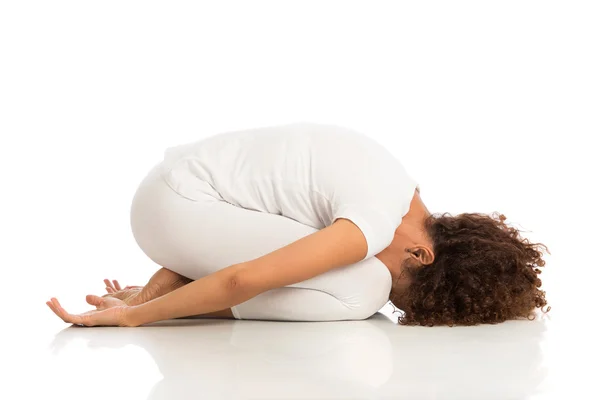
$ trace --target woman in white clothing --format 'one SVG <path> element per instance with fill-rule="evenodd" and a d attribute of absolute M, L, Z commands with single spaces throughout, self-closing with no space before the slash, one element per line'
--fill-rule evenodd
<path fill-rule="evenodd" d="M 88 294 L 87 301 L 97 309 L 80 315 L 68 314 L 53 297 L 47 304 L 64 321 L 88 326 L 103 325 L 138 326 L 160 320 L 200 315 L 226 318 L 307 321 L 358 320 L 372 316 L 389 300 L 404 311 L 398 322 L 407 325 L 469 325 L 529 317 L 536 308 L 547 305 L 538 275 L 543 264 L 541 244 L 532 244 L 504 222 L 504 215 L 464 214 L 431 214 L 420 197 L 420 187 L 391 153 L 366 135 L 340 126 L 310 123 L 298 123 L 217 134 L 201 140 L 167 149 L 163 160 L 152 168 L 137 190 L 131 206 L 131 222 L 134 238 L 148 257 L 161 267 L 144 286 L 121 288 L 117 281 L 104 280 L 109 293 L 101 297 Z"/>

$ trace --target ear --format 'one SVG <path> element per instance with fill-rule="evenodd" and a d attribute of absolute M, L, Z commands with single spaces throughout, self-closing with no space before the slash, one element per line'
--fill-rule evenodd
<path fill-rule="evenodd" d="M 426 246 L 417 246 L 410 249 L 410 253 L 412 258 L 413 258 L 417 261 L 422 265 L 428 265 L 433 263 L 435 257 L 432 249 Z"/>

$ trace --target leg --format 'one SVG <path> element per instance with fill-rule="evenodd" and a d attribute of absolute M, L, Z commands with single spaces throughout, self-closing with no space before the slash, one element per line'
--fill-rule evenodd
<path fill-rule="evenodd" d="M 163 267 L 152 276 L 149 281 L 138 294 L 131 298 L 131 300 L 127 303 L 130 305 L 138 305 L 147 302 L 170 292 L 191 282 L 192 280 Z"/>
<path fill-rule="evenodd" d="M 314 232 L 321 228 L 309 226 L 283 216 L 256 211 L 235 206 L 227 202 L 205 182 L 193 178 L 178 176 L 171 171 L 163 170 L 160 163 L 153 169 L 140 186 L 134 198 L 131 213 L 132 230 L 137 243 L 147 256 L 161 266 L 190 279 L 198 279 L 231 265 L 251 260 L 273 251 Z M 375 313 L 387 302 L 391 284 L 391 276 L 386 268 L 377 258 L 373 257 L 355 264 L 337 269 L 305 281 L 264 293 L 232 308 L 231 312 L 237 319 L 318 320 L 364 319 Z M 184 191 L 177 191 L 184 186 Z"/>

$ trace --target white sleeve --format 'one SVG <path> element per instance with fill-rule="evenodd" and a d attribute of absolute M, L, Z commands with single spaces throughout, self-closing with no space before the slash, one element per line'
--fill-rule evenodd
<path fill-rule="evenodd" d="M 375 209 L 374 206 L 370 206 L 354 203 L 350 204 L 333 204 L 333 221 L 339 218 L 344 218 L 349 220 L 359 227 L 365 237 L 368 248 L 367 253 L 364 259 L 369 258 L 379 253 L 391 244 L 397 227 L 391 217 L 387 215 L 385 211 L 381 209 Z"/>
<path fill-rule="evenodd" d="M 366 239 L 368 248 L 365 258 L 371 257 L 381 252 L 392 243 L 396 230 L 401 223 L 404 216 L 409 210 L 418 183 L 403 171 L 395 172 L 386 171 L 380 173 L 380 178 L 372 179 L 368 176 L 362 176 L 351 183 L 343 181 L 338 185 L 329 200 L 331 224 L 338 218 L 345 218 L 350 220 L 359 227 Z"/>

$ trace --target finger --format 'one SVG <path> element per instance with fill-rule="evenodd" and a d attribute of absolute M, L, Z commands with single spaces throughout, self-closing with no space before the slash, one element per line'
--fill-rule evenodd
<path fill-rule="evenodd" d="M 91 305 L 98 307 L 101 307 L 104 303 L 104 298 L 98 296 L 92 295 L 87 295 L 86 298 L 86 302 Z"/>
<path fill-rule="evenodd" d="M 116 290 L 121 290 L 121 287 L 118 281 L 117 280 L 113 280 L 114 288 L 115 286 Z"/>
<path fill-rule="evenodd" d="M 112 283 L 109 279 L 104 279 L 104 284 L 105 282 L 106 287 L 110 287 L 111 289 L 115 290 L 115 289 Z"/>
<path fill-rule="evenodd" d="M 90 326 L 90 325 L 86 319 L 82 316 L 68 313 L 60 304 L 56 298 L 52 298 L 52 302 L 57 309 L 60 314 L 65 321 L 73 324 Z"/>
<path fill-rule="evenodd" d="M 64 320 L 63 316 L 59 311 L 57 307 L 56 307 L 52 301 L 45 302 L 51 309 L 59 318 L 63 319 L 64 322 L 68 322 Z"/>
<path fill-rule="evenodd" d="M 70 322 L 66 312 L 60 305 L 60 304 L 57 299 L 53 298 L 50 301 L 51 306 L 54 312 L 65 322 Z"/>
<path fill-rule="evenodd" d="M 62 307 L 56 298 L 51 298 L 51 302 L 56 310 L 57 315 L 64 321 L 69 323 L 83 325 L 84 323 L 83 319 L 81 316 L 70 314 Z"/>
<path fill-rule="evenodd" d="M 111 293 L 115 293 L 115 290 L 112 288 L 107 286 L 106 289 L 107 292 L 113 294 Z"/>
<path fill-rule="evenodd" d="M 47 301 L 46 303 L 51 310 L 60 318 L 65 322 L 66 322 L 62 316 L 55 307 L 52 303 L 51 301 Z"/>

